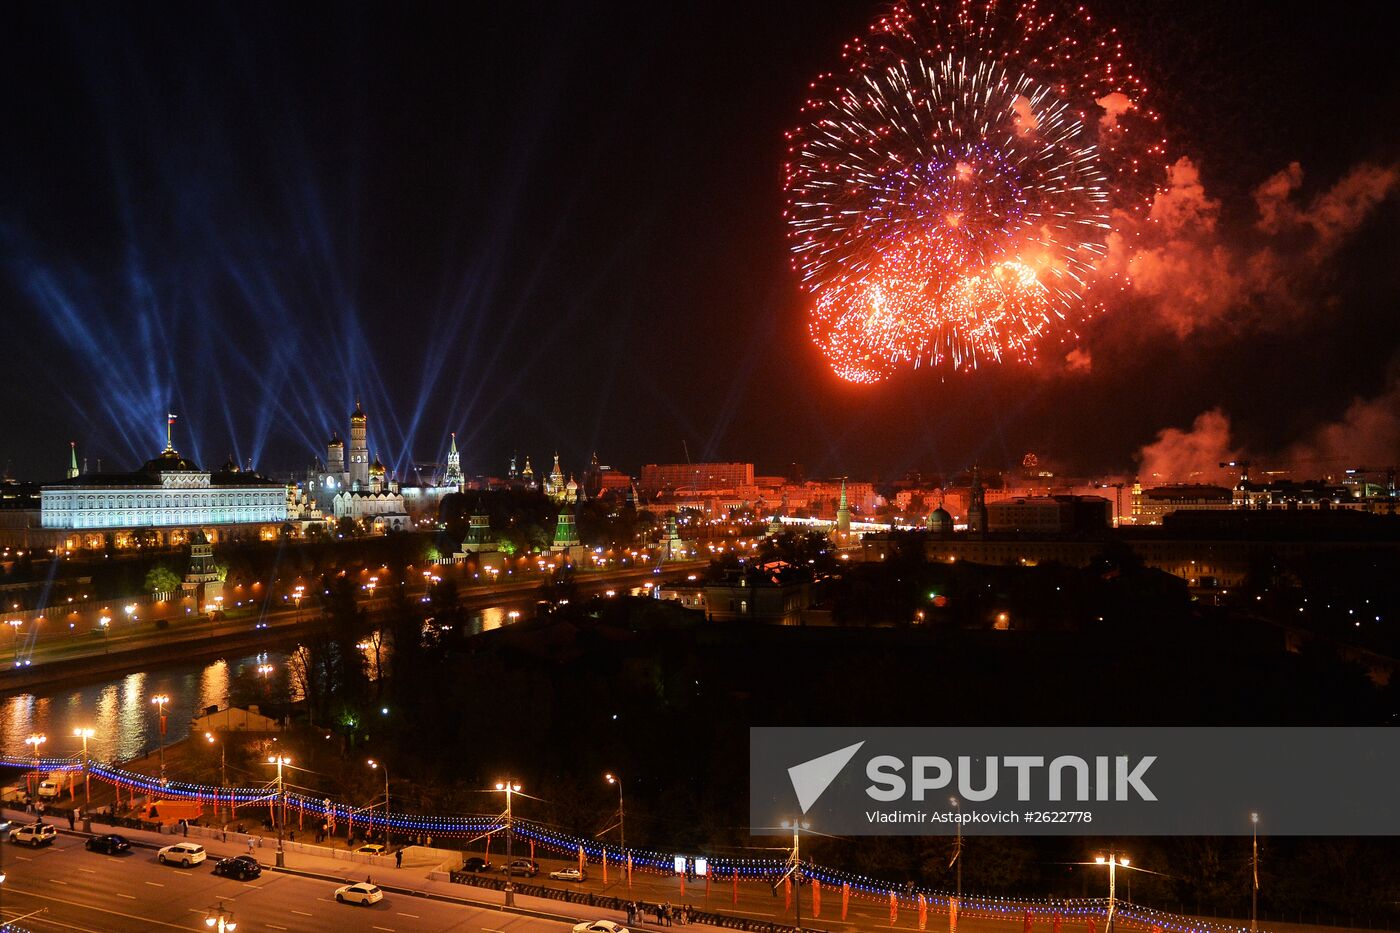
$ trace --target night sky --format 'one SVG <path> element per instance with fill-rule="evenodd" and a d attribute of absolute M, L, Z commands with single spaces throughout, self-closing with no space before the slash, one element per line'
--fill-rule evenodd
<path fill-rule="evenodd" d="M 1288 282 L 1267 281 L 1182 323 L 1168 300 L 1194 286 L 1183 269 L 1155 295 L 1127 295 L 1080 332 L 1091 367 L 1073 369 L 1054 352 L 1035 367 L 987 365 L 972 373 L 920 370 L 863 388 L 837 381 L 809 341 L 782 218 L 783 133 L 795 123 L 805 86 L 880 9 L 875 3 L 799 3 L 507 4 L 23 4 L 9 9 L 0 52 L 9 68 L 0 146 L 0 299 L 8 395 L 0 409 L 0 461 L 22 480 L 61 477 L 71 438 L 94 467 L 133 467 L 163 445 L 165 411 L 177 412 L 176 446 L 210 466 L 232 453 L 273 473 L 303 468 L 361 396 L 371 418 L 371 447 L 391 466 L 442 458 L 449 430 L 457 430 L 467 471 L 502 473 L 512 451 L 531 455 L 538 470 L 557 447 L 568 469 L 581 469 L 591 451 L 619 468 L 692 458 L 754 460 L 764 472 L 803 462 L 810 474 L 881 476 L 1019 464 L 1027 450 L 1063 470 L 1126 471 L 1163 428 L 1201 429 L 1176 439 L 1208 461 L 1222 446 L 1320 473 L 1341 457 L 1399 460 L 1400 223 L 1390 179 L 1400 158 L 1400 77 L 1391 60 L 1399 15 L 1392 5 L 1163 3 L 1092 4 L 1100 19 L 1119 25 L 1165 121 L 1172 159 L 1189 157 L 1217 208 L 1206 255 L 1253 255 L 1266 244 Z M 1325 256 L 1304 236 L 1265 236 L 1256 223 L 1255 188 L 1296 161 L 1303 172 L 1295 203 L 1316 218 L 1327 195 L 1365 166 L 1375 197 L 1329 228 Z"/>

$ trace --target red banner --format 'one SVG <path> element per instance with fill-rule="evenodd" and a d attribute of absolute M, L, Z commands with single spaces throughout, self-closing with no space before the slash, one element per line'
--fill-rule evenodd
<path fill-rule="evenodd" d="M 677 875 L 679 882 L 679 895 L 683 900 L 685 896 L 685 884 L 686 876 L 684 870 Z"/>
<path fill-rule="evenodd" d="M 535 858 L 535 842 L 532 838 L 530 841 L 529 839 L 530 851 L 530 858 L 533 862 Z"/>
<path fill-rule="evenodd" d="M 850 893 L 850 887 L 849 883 L 843 883 L 842 888 L 842 899 L 841 920 L 846 920 L 849 905 Z"/>
<path fill-rule="evenodd" d="M 602 854 L 602 874 L 603 884 L 606 886 L 608 882 L 607 861 L 606 849 L 604 847 Z"/>
<path fill-rule="evenodd" d="M 1031 933 L 1033 926 L 1033 919 L 1031 910 L 1027 909 L 1024 914 L 1023 929 L 1023 933 Z"/>
<path fill-rule="evenodd" d="M 927 923 L 927 902 L 924 894 L 919 894 L 917 898 L 919 915 L 918 926 L 920 930 L 926 929 Z"/>
<path fill-rule="evenodd" d="M 893 925 L 897 922 L 898 908 L 898 904 L 897 897 L 894 891 L 889 891 L 889 898 L 890 924 Z"/>
<path fill-rule="evenodd" d="M 958 918 L 958 901 L 955 897 L 949 899 L 949 929 L 950 933 L 956 933 Z"/>
<path fill-rule="evenodd" d="M 737 906 L 739 899 L 738 887 L 739 873 L 737 866 L 732 873 L 733 890 L 732 897 L 732 903 Z"/>
<path fill-rule="evenodd" d="M 160 733 L 163 737 L 167 732 L 167 716 L 163 713 L 159 716 L 160 722 Z"/>
<path fill-rule="evenodd" d="M 490 860 L 490 847 L 492 834 L 488 833 L 486 836 L 485 857 L 485 861 L 489 866 Z"/>
<path fill-rule="evenodd" d="M 784 878 L 785 911 L 790 910 L 792 906 L 792 889 L 791 874 Z"/>
<path fill-rule="evenodd" d="M 705 877 L 705 896 L 708 901 L 710 895 L 711 881 L 714 868 L 712 866 L 707 869 Z"/>
<path fill-rule="evenodd" d="M 812 891 L 812 903 L 813 911 L 812 915 L 814 919 L 819 918 L 821 905 L 820 898 L 820 881 L 814 877 L 811 881 Z"/>
<path fill-rule="evenodd" d="M 1060 913 L 1056 912 L 1053 918 L 1052 929 L 1052 933 L 1060 933 L 1060 928 L 1062 919 Z"/>
<path fill-rule="evenodd" d="M 1087 933 L 1096 933 L 1096 924 L 1092 918 L 1087 920 Z"/>
<path fill-rule="evenodd" d="M 585 872 L 586 858 L 583 846 L 580 844 L 578 848 L 578 869 L 581 875 Z M 531 844 L 532 860 L 534 848 L 533 840 Z"/>
<path fill-rule="evenodd" d="M 633 859 L 632 855 L 629 853 L 627 857 L 626 873 L 627 877 L 627 885 L 630 890 L 632 883 Z"/>

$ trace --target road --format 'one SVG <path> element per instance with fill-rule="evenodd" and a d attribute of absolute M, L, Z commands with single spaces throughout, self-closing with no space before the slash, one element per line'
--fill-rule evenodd
<path fill-rule="evenodd" d="M 36 933 L 48 931 L 90 931 L 94 933 L 142 933 L 159 930 L 208 931 L 203 919 L 220 903 L 234 912 L 239 930 L 342 933 L 347 930 L 392 933 L 428 933 L 464 931 L 494 933 L 568 930 L 569 924 L 507 914 L 491 910 L 390 892 L 377 906 L 365 907 L 337 904 L 333 898 L 334 883 L 270 871 L 247 883 L 212 875 L 212 860 L 190 869 L 159 865 L 151 848 L 136 848 L 121 857 L 86 852 L 80 838 L 63 834 L 53 845 L 32 851 L 4 842 L 6 871 L 0 915 L 7 920 L 42 910 L 22 924 Z"/>

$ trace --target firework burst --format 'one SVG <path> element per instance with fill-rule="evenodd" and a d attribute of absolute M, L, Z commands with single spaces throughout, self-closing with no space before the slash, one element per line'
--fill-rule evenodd
<path fill-rule="evenodd" d="M 969 3 L 903 3 L 875 21 L 868 38 L 847 44 L 844 69 L 815 81 L 799 128 L 790 133 L 786 210 L 794 265 L 812 301 L 808 329 L 839 377 L 858 382 L 875 382 L 906 366 L 947 364 L 961 369 L 985 360 L 1029 362 L 1045 339 L 1071 339 L 1075 323 L 1097 309 L 1091 293 L 1117 212 L 1135 213 L 1147 205 L 1165 153 L 1142 88 L 1112 31 L 1099 31 L 1081 7 L 1060 15 L 1043 12 L 1035 4 Z"/>

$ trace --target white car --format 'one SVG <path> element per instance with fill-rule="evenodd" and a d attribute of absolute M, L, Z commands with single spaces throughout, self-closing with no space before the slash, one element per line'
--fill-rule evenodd
<path fill-rule="evenodd" d="M 550 872 L 549 878 L 553 880 L 576 882 L 581 882 L 586 880 L 586 873 L 575 867 L 572 867 Z"/>
<path fill-rule="evenodd" d="M 158 850 L 157 859 L 161 864 L 174 863 L 183 867 L 191 867 L 205 861 L 207 854 L 203 846 L 197 844 L 184 842 L 164 847 Z"/>
<path fill-rule="evenodd" d="M 53 799 L 58 797 L 61 793 L 61 789 L 60 785 L 52 781 L 42 781 L 38 786 L 37 793 L 38 797 L 45 799 Z"/>
<path fill-rule="evenodd" d="M 36 848 L 42 844 L 51 843 L 56 839 L 57 831 L 53 824 L 39 823 L 13 828 L 9 834 L 9 840 L 14 843 L 29 845 Z"/>
<path fill-rule="evenodd" d="M 618 923 L 608 920 L 600 920 L 592 922 L 586 922 L 575 925 L 572 929 L 574 933 L 629 933 L 628 929 Z"/>
<path fill-rule="evenodd" d="M 341 886 L 334 891 L 336 902 L 357 904 L 368 906 L 383 900 L 383 891 L 371 883 L 365 882 Z"/>

